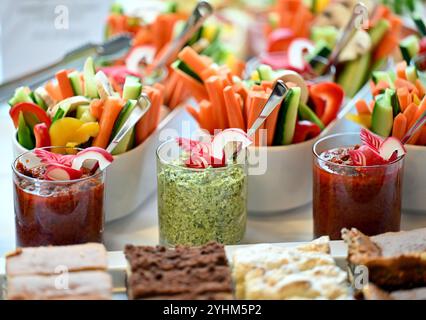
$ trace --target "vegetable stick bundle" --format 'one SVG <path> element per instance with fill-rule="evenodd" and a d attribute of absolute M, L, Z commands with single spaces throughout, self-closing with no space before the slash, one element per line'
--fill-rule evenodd
<path fill-rule="evenodd" d="M 373 78 L 370 82 L 370 86 L 373 99 L 369 105 L 365 100 L 358 100 L 356 104 L 357 115 L 349 115 L 349 119 L 354 121 L 380 135 L 385 137 L 389 136 L 393 136 L 401 139 L 420 117 L 426 109 L 426 91 L 425 84 L 417 76 L 418 73 L 415 66 L 407 66 L 407 63 L 404 61 L 397 64 L 394 71 L 381 71 L 373 72 Z M 409 144 L 426 145 L 426 127 L 424 127 L 408 141 Z"/>

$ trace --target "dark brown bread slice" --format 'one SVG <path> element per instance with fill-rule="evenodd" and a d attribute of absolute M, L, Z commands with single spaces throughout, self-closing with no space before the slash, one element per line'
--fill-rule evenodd
<path fill-rule="evenodd" d="M 362 291 L 363 293 L 363 298 L 366 300 L 426 300 L 426 287 L 410 289 L 408 290 L 399 290 L 391 292 L 387 292 L 383 290 L 372 284 L 368 284 L 368 285 L 364 287 Z"/>
<path fill-rule="evenodd" d="M 368 237 L 358 230 L 354 228 L 350 230 L 346 229 L 342 230 L 342 237 L 348 245 L 348 264 L 351 271 L 353 272 L 356 266 L 362 265 L 367 267 L 369 272 L 369 281 L 381 288 L 391 291 L 426 286 L 426 228 L 411 231 L 387 233 L 371 237 Z"/>
<path fill-rule="evenodd" d="M 178 247 L 174 249 L 170 249 L 160 246 L 155 247 L 126 245 L 125 253 L 129 266 L 129 272 L 127 280 L 128 294 L 130 298 L 137 299 L 145 298 L 150 299 L 210 299 L 230 297 L 231 293 L 231 276 L 223 245 L 212 243 L 201 247 Z"/>

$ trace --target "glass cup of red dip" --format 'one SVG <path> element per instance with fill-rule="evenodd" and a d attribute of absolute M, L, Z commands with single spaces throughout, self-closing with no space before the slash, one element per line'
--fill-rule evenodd
<path fill-rule="evenodd" d="M 387 232 L 400 230 L 401 210 L 401 194 L 403 171 L 404 155 L 393 161 L 385 164 L 366 166 L 354 166 L 348 153 L 349 148 L 357 148 L 361 143 L 359 133 L 344 133 L 327 136 L 317 141 L 313 147 L 313 209 L 314 237 L 329 235 L 331 239 L 336 240 L 341 238 L 341 229 L 354 227 L 369 235 L 374 235 Z"/>
<path fill-rule="evenodd" d="M 30 246 L 59 245 L 66 245 L 90 242 L 102 242 L 104 226 L 104 189 L 105 171 L 98 171 L 92 174 L 85 170 L 81 178 L 75 180 L 53 181 L 45 179 L 44 174 L 46 167 L 44 163 L 33 168 L 29 168 L 25 166 L 29 153 L 34 151 L 29 151 L 19 156 L 12 164 L 13 173 L 16 238 L 17 246 L 25 247 Z M 41 149 L 57 153 L 66 148 L 56 148 L 49 147 Z M 81 150 L 76 148 L 67 148 L 68 153 L 74 154 Z"/>

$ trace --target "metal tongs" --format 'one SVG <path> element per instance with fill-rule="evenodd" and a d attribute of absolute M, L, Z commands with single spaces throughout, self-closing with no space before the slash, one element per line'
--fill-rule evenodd
<path fill-rule="evenodd" d="M 321 74 L 326 73 L 330 68 L 332 66 L 337 64 L 339 56 L 343 50 L 355 34 L 358 27 L 355 23 L 359 20 L 356 19 L 363 13 L 368 11 L 367 7 L 362 3 L 358 2 L 354 7 L 350 18 L 342 32 L 342 33 L 337 42 L 331 54 L 327 64 L 323 68 Z"/>
<path fill-rule="evenodd" d="M 151 102 L 147 95 L 143 93 L 138 100 L 136 107 L 132 111 L 128 118 L 113 139 L 106 149 L 107 152 L 112 153 L 115 148 L 119 143 L 144 115 L 147 113 L 151 106 Z"/>
<path fill-rule="evenodd" d="M 161 68 L 165 67 L 171 59 L 173 59 L 186 43 L 188 42 L 195 32 L 197 32 L 207 18 L 212 14 L 214 10 L 210 3 L 206 1 L 200 1 L 196 6 L 193 11 L 191 15 L 188 19 L 185 26 L 179 35 L 175 38 L 167 49 L 162 53 L 161 53 L 159 58 L 154 61 L 152 65 L 147 68 L 147 73 L 150 74 Z"/>
<path fill-rule="evenodd" d="M 131 44 L 131 35 L 123 34 L 113 38 L 101 44 L 89 43 L 84 45 L 69 52 L 59 60 L 47 66 L 23 76 L 6 82 L 0 85 L 0 104 L 12 96 L 15 89 L 20 86 L 26 85 L 32 88 L 40 85 L 47 81 L 58 71 L 65 68 L 79 68 L 83 65 L 84 61 L 87 57 L 95 55 L 110 60 L 115 60 L 124 56 L 130 48 Z"/>

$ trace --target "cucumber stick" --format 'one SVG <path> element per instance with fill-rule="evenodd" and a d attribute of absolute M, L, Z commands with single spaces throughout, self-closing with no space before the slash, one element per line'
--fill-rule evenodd
<path fill-rule="evenodd" d="M 392 107 L 392 92 L 388 89 L 385 93 L 381 95 L 376 98 L 375 104 L 372 115 L 372 126 L 371 128 L 373 132 L 383 137 L 388 137 L 391 132 L 393 124 L 393 115 L 394 111 Z"/>
<path fill-rule="evenodd" d="M 352 97 L 356 94 L 368 78 L 371 56 L 368 52 L 355 60 L 347 62 L 345 66 L 343 71 L 339 75 L 336 82 L 342 86 L 347 96 Z"/>
<path fill-rule="evenodd" d="M 31 94 L 31 90 L 27 87 L 20 87 L 16 89 L 14 94 L 13 96 L 8 102 L 9 105 L 12 106 L 18 103 L 23 102 L 34 102 L 30 94 Z"/>
<path fill-rule="evenodd" d="M 114 138 L 120 129 L 121 129 L 125 122 L 129 117 L 131 113 L 137 105 L 137 100 L 128 100 L 128 101 L 121 111 L 115 124 L 113 130 L 112 134 L 112 138 Z M 115 148 L 112 152 L 113 155 L 121 154 L 127 151 L 133 147 L 134 141 L 135 131 L 133 127 L 123 138 L 120 142 Z"/>
<path fill-rule="evenodd" d="M 130 76 L 126 77 L 123 89 L 123 99 L 127 99 L 125 100 L 131 99 L 135 100 L 139 98 L 140 94 L 141 94 L 142 86 L 139 80 L 134 77 L 128 77 Z"/>
<path fill-rule="evenodd" d="M 30 128 L 27 125 L 23 114 L 22 111 L 19 115 L 18 122 L 17 136 L 19 144 L 25 148 L 29 150 L 33 149 L 34 147 L 34 142 L 32 137 Z"/>
<path fill-rule="evenodd" d="M 417 55 L 420 49 L 420 42 L 419 38 L 415 35 L 410 35 L 402 40 L 400 43 L 400 50 L 403 57 L 407 64 L 410 64 L 412 58 Z"/>
<path fill-rule="evenodd" d="M 90 98 L 98 98 L 98 94 L 97 89 L 95 77 L 95 69 L 93 60 L 90 56 L 85 62 L 83 70 L 84 84 L 84 95 Z"/>
<path fill-rule="evenodd" d="M 380 19 L 375 25 L 374 27 L 369 30 L 369 34 L 371 39 L 371 44 L 372 48 L 376 48 L 377 46 L 383 38 L 383 37 L 390 28 L 390 22 L 386 19 Z"/>
<path fill-rule="evenodd" d="M 80 78 L 80 74 L 78 71 L 74 71 L 70 73 L 69 72 L 68 77 L 69 79 L 75 96 L 83 96 L 84 94 L 82 82 Z"/>
<path fill-rule="evenodd" d="M 290 88 L 281 105 L 280 112 L 279 110 L 277 125 L 274 138 L 274 145 L 287 145 L 292 143 L 293 138 L 298 114 L 298 110 L 300 102 L 301 90 L 299 87 Z"/>

